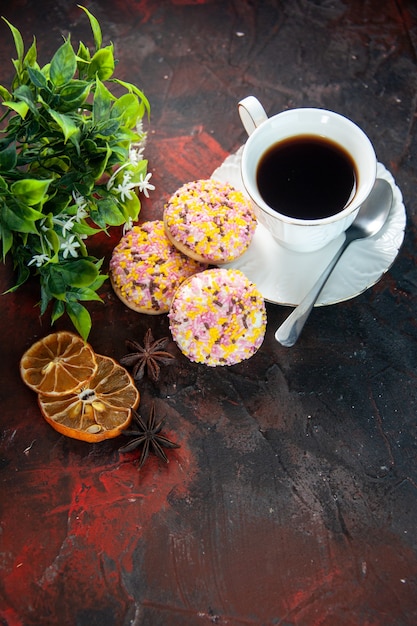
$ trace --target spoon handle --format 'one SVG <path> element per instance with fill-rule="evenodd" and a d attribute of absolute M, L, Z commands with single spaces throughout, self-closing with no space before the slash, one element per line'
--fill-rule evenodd
<path fill-rule="evenodd" d="M 298 339 L 305 324 L 313 308 L 316 301 L 336 264 L 352 240 L 347 234 L 345 240 L 328 265 L 317 280 L 313 287 L 277 330 L 275 334 L 275 339 L 285 347 L 290 347 L 294 345 Z"/>

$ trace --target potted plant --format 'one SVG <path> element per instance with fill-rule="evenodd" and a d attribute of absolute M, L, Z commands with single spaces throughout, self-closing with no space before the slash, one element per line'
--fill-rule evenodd
<path fill-rule="evenodd" d="M 146 133 L 142 129 L 142 120 L 150 111 L 149 103 L 143 92 L 133 85 L 114 77 L 115 63 L 113 45 L 103 46 L 101 29 L 98 20 L 84 7 L 80 7 L 88 15 L 94 39 L 94 51 L 81 42 L 75 52 L 69 35 L 46 65 L 40 66 L 37 59 L 36 38 L 26 53 L 20 31 L 6 20 L 13 35 L 17 56 L 13 62 L 15 73 L 10 89 L 0 86 L 0 96 L 4 113 L 0 119 L 0 234 L 3 261 L 11 255 L 18 279 L 10 291 L 16 290 L 34 273 L 40 280 L 40 313 L 50 310 L 52 324 L 66 312 L 81 336 L 86 340 L 91 328 L 91 316 L 83 303 L 90 300 L 101 300 L 97 292 L 108 277 L 101 273 L 102 260 L 88 254 L 88 237 L 122 224 L 126 229 L 137 219 L 140 209 L 139 190 L 147 195 L 152 188 L 143 151 Z"/>

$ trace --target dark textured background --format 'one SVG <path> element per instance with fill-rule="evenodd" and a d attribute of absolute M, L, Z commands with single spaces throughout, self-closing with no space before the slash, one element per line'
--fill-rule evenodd
<path fill-rule="evenodd" d="M 315 310 L 297 346 L 285 350 L 274 341 L 274 332 L 289 310 L 268 303 L 268 332 L 263 347 L 251 360 L 225 370 L 204 368 L 179 355 L 176 364 L 163 371 L 158 385 L 146 381 L 140 386 L 144 416 L 154 399 L 160 416 L 166 416 L 166 434 L 181 444 L 165 466 L 153 456 L 139 473 L 135 454 L 119 456 L 120 440 L 91 445 L 62 437 L 41 419 L 34 394 L 21 383 L 18 370 L 20 355 L 39 337 L 50 333 L 49 320 L 38 318 L 36 282 L 1 298 L 0 565 L 0 625 L 5 626 L 187 626 L 197 624 L 309 626 L 411 626 L 417 623 L 417 453 L 416 192 L 417 4 L 412 0 L 273 0 L 257 1 L 164 0 L 100 0 L 85 3 L 101 22 L 104 40 L 115 42 L 119 76 L 137 84 L 148 96 L 152 109 L 146 153 L 156 189 L 144 203 L 140 219 L 160 217 L 165 199 L 183 182 L 207 176 L 246 140 L 235 108 L 239 99 L 253 92 L 271 114 L 290 107 L 309 105 L 333 109 L 355 120 L 370 135 L 379 159 L 390 169 L 403 193 L 408 222 L 404 244 L 392 268 L 377 285 L 351 301 Z M 1 13 L 22 31 L 28 47 L 34 34 L 45 61 L 71 30 L 73 40 L 92 41 L 87 20 L 74 1 L 0 1 Z M 141 340 L 149 325 L 157 338 L 168 333 L 167 317 L 145 317 L 126 309 L 106 284 L 103 290 L 104 303 L 91 306 L 95 323 L 89 340 L 98 353 L 120 358 L 126 337 Z M 0 83 L 8 86 L 12 73 L 13 42 L 5 24 L 0 24 Z M 97 240 L 97 253 L 108 259 L 121 234 L 117 228 L 110 238 Z M 9 264 L 0 269 L 1 292 L 14 284 Z M 64 318 L 57 328 L 72 328 Z"/>

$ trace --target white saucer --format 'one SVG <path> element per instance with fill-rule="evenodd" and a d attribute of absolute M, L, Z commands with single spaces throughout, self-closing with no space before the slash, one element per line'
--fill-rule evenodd
<path fill-rule="evenodd" d="M 273 303 L 292 306 L 299 304 L 343 242 L 344 234 L 321 250 L 310 253 L 301 253 L 292 251 L 279 244 L 259 222 L 253 239 L 246 253 L 234 261 L 224 265 L 223 267 L 239 269 L 256 285 L 266 300 Z M 377 177 L 386 179 L 391 185 L 393 190 L 393 206 L 387 222 L 378 234 L 365 240 L 357 240 L 349 246 L 334 269 L 315 306 L 334 304 L 355 297 L 376 283 L 390 267 L 394 261 L 404 238 L 406 215 L 401 192 L 389 171 L 382 164 L 378 162 Z M 237 152 L 226 158 L 222 165 L 212 173 L 212 178 L 224 182 L 228 182 L 245 193 L 240 171 L 241 147 Z"/>

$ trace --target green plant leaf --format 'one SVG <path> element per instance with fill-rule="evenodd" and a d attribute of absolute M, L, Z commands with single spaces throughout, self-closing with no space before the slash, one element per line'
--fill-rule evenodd
<path fill-rule="evenodd" d="M 67 115 L 51 109 L 49 109 L 48 112 L 58 125 L 64 135 L 65 143 L 71 138 L 79 134 L 79 128 L 72 118 Z"/>
<path fill-rule="evenodd" d="M 27 69 L 29 77 L 32 83 L 35 87 L 40 88 L 47 89 L 47 80 L 43 73 L 39 70 L 35 68 L 29 67 Z"/>
<path fill-rule="evenodd" d="M 87 46 L 82 42 L 81 43 L 80 41 L 79 46 L 77 53 L 77 62 L 81 62 L 82 66 L 83 67 L 87 66 L 91 60 L 91 55 L 89 50 Z"/>
<path fill-rule="evenodd" d="M 28 107 L 35 116 L 37 116 L 38 112 L 34 101 L 32 92 L 30 88 L 26 85 L 21 85 L 14 91 L 13 95 L 16 100 L 26 103 Z"/>
<path fill-rule="evenodd" d="M 98 200 L 96 206 L 96 210 L 92 210 L 90 214 L 91 217 L 95 223 L 105 229 L 108 225 L 113 226 L 121 225 L 125 223 L 125 218 L 120 208 L 119 202 L 115 196 L 110 195 L 108 197 Z"/>
<path fill-rule="evenodd" d="M 18 55 L 18 59 L 20 63 L 20 65 L 23 60 L 24 50 L 24 45 L 22 37 L 20 31 L 15 27 L 4 17 L 2 19 L 6 22 L 9 27 L 11 31 L 13 36 L 16 49 Z"/>
<path fill-rule="evenodd" d="M 3 101 L 3 105 L 13 110 L 17 113 L 18 113 L 23 120 L 26 116 L 29 110 L 29 109 L 28 105 L 24 102 Z"/>
<path fill-rule="evenodd" d="M 11 100 L 12 97 L 10 93 L 5 87 L 1 86 L 0 87 L 0 96 L 4 102 L 5 101 Z"/>
<path fill-rule="evenodd" d="M 9 289 L 5 292 L 4 291 L 5 294 L 14 292 L 26 282 L 30 276 L 30 272 L 28 267 L 27 267 L 22 263 L 18 263 L 17 266 L 18 271 L 17 280 L 14 286 Z"/>
<path fill-rule="evenodd" d="M 45 232 L 44 236 L 50 248 L 53 252 L 55 254 L 59 253 L 60 247 L 60 241 L 59 237 L 55 231 L 51 228 Z"/>
<path fill-rule="evenodd" d="M 145 177 L 147 169 L 148 161 L 145 159 L 141 159 L 136 165 L 131 167 L 131 170 L 133 170 L 132 179 L 133 181 L 137 182 L 141 179 L 141 175 Z"/>
<path fill-rule="evenodd" d="M 41 69 L 41 71 L 45 76 L 49 81 L 50 73 L 50 63 L 46 63 Z"/>
<path fill-rule="evenodd" d="M 61 157 L 53 157 L 49 159 L 45 159 L 43 162 L 43 169 L 46 174 L 62 175 L 62 176 L 66 174 L 71 166 L 71 160 L 68 156 L 64 155 Z M 56 210 L 62 210 L 67 205 L 69 200 L 67 194 L 63 192 L 64 199 L 61 200 L 61 196 L 54 194 L 52 197 Z"/>
<path fill-rule="evenodd" d="M 49 302 L 51 301 L 52 297 L 48 290 L 46 286 L 46 282 L 41 272 L 40 279 L 41 288 L 40 309 L 41 315 L 44 315 L 48 306 Z"/>
<path fill-rule="evenodd" d="M 11 208 L 8 204 L 4 204 L 2 208 L 1 219 L 2 226 L 12 231 L 23 233 L 31 233 L 36 234 L 38 233 L 36 225 L 36 221 L 42 217 L 42 214 L 23 204 L 22 205 L 15 203 Z"/>
<path fill-rule="evenodd" d="M 14 238 L 12 232 L 7 228 L 4 225 L 0 224 L 0 239 L 2 243 L 2 249 L 3 263 L 8 253 L 11 249 L 13 245 Z"/>
<path fill-rule="evenodd" d="M 89 334 L 92 326 L 91 317 L 87 309 L 82 305 L 77 302 L 66 302 L 66 308 L 67 312 L 74 326 L 84 340 L 87 340 Z"/>
<path fill-rule="evenodd" d="M 150 114 L 150 104 L 144 93 L 135 85 L 125 81 L 115 78 L 112 81 L 122 86 L 128 90 L 128 91 L 137 95 L 143 104 L 148 115 Z"/>
<path fill-rule="evenodd" d="M 55 86 L 61 86 L 73 78 L 77 68 L 77 62 L 75 53 L 69 39 L 68 39 L 58 48 L 51 61 L 49 73 L 50 75 L 50 79 Z"/>
<path fill-rule="evenodd" d="M 70 142 L 74 147 L 78 156 L 81 157 L 81 152 L 78 139 L 80 134 L 79 132 L 70 136 L 69 139 Z"/>
<path fill-rule="evenodd" d="M 37 59 L 37 54 L 36 39 L 34 36 L 33 39 L 32 43 L 25 56 L 23 60 L 25 66 L 28 70 L 36 65 Z"/>
<path fill-rule="evenodd" d="M 80 79 L 83 79 L 87 77 L 88 68 L 89 62 L 90 64 L 91 56 L 89 50 L 82 41 L 80 42 L 76 57 L 77 61 L 78 74 Z"/>
<path fill-rule="evenodd" d="M 51 314 L 51 322 L 52 324 L 56 321 L 64 314 L 65 310 L 65 304 L 63 301 L 57 300 L 54 303 Z"/>
<path fill-rule="evenodd" d="M 72 232 L 83 235 L 91 236 L 100 232 L 102 232 L 102 228 L 94 228 L 88 224 L 86 223 L 78 222 L 80 223 L 75 223 L 73 227 Z"/>
<path fill-rule="evenodd" d="M 109 119 L 110 115 L 111 108 L 112 96 L 110 92 L 99 78 L 97 76 L 96 81 L 96 85 L 94 95 L 92 112 L 93 116 L 93 121 L 99 130 L 99 123 L 104 120 L 105 121 Z"/>
<path fill-rule="evenodd" d="M 72 80 L 60 90 L 58 98 L 58 109 L 63 112 L 76 110 L 82 106 L 86 100 L 90 92 L 91 84 L 86 81 L 76 80 Z"/>
<path fill-rule="evenodd" d="M 108 278 L 108 275 L 100 274 L 99 274 L 94 282 L 90 285 L 90 289 L 97 291 L 103 284 Z M 96 266 L 99 271 L 101 264 L 102 259 L 100 262 L 96 262 Z"/>
<path fill-rule="evenodd" d="M 5 172 L 12 170 L 16 167 L 17 160 L 17 156 L 16 143 L 14 142 L 8 146 L 4 149 L 0 151 L 0 171 Z M 4 185 L 0 183 L 0 190 L 7 188 L 4 179 L 3 180 Z"/>
<path fill-rule="evenodd" d="M 107 169 L 109 159 L 112 153 L 110 147 L 107 147 L 107 149 L 103 156 L 99 158 L 91 159 L 90 164 L 91 169 L 91 173 L 95 180 L 99 180 L 103 176 Z"/>
<path fill-rule="evenodd" d="M 123 207 L 125 208 L 126 218 L 130 218 L 134 221 L 136 221 L 139 214 L 141 208 L 141 204 L 139 199 L 137 195 L 133 192 L 130 199 L 126 199 L 123 203 Z"/>
<path fill-rule="evenodd" d="M 140 116 L 140 105 L 138 99 L 134 94 L 129 93 L 123 95 L 113 104 L 111 114 L 114 117 L 120 120 L 122 125 L 129 128 L 133 128 Z"/>
<path fill-rule="evenodd" d="M 78 259 L 70 260 L 60 264 L 60 272 L 67 285 L 78 288 L 88 287 L 96 280 L 98 273 L 96 266 L 93 262 L 87 259 L 79 258 Z"/>
<path fill-rule="evenodd" d="M 65 301 L 66 297 L 66 293 L 67 287 L 65 280 L 63 277 L 58 264 L 51 264 L 49 267 L 49 273 L 46 280 L 46 292 L 49 296 L 49 299 L 54 298 L 60 300 Z"/>
<path fill-rule="evenodd" d="M 33 206 L 41 202 L 45 199 L 48 188 L 52 181 L 52 179 L 41 180 L 26 178 L 14 182 L 10 187 L 11 191 L 21 202 L 31 206 Z M 36 219 L 44 216 L 40 213 Z"/>
<path fill-rule="evenodd" d="M 96 301 L 103 302 L 102 298 L 97 294 L 95 290 L 88 287 L 83 287 L 85 288 L 76 289 L 70 292 L 73 296 L 74 300 L 85 301 Z M 70 294 L 68 294 L 68 300 L 70 300 Z"/>
<path fill-rule="evenodd" d="M 12 83 L 12 87 L 16 86 L 19 82 L 22 72 L 22 65 L 20 61 L 15 59 L 12 59 L 12 63 L 16 71 L 16 75 L 13 80 Z"/>
<path fill-rule="evenodd" d="M 115 66 L 113 51 L 113 46 L 110 45 L 95 52 L 88 67 L 88 77 L 92 79 L 97 76 L 102 81 L 108 80 L 113 75 Z"/>
<path fill-rule="evenodd" d="M 103 120 L 97 124 L 96 129 L 97 137 L 107 142 L 114 140 L 114 135 L 117 135 L 117 144 L 125 141 L 123 132 L 119 122 L 116 120 L 105 119 L 107 120 Z M 127 138 L 125 143 L 129 144 L 129 140 Z"/>
<path fill-rule="evenodd" d="M 95 46 L 97 50 L 101 48 L 102 42 L 102 35 L 100 25 L 97 19 L 89 12 L 87 8 L 81 5 L 76 5 L 80 8 L 86 13 L 89 19 L 94 38 Z"/>

